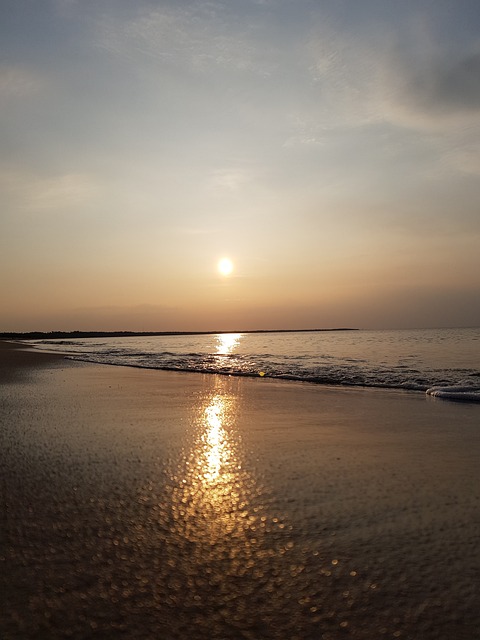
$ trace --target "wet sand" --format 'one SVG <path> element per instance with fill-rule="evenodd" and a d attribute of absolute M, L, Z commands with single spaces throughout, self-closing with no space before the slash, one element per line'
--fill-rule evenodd
<path fill-rule="evenodd" d="M 476 640 L 480 627 L 480 464 L 480 406 L 451 403 L 419 394 L 357 389 L 347 390 L 275 381 L 153 371 L 75 363 L 53 354 L 34 353 L 0 342 L 0 466 L 2 499 L 0 591 L 2 595 L 1 639 L 116 638 L 217 640 L 244 638 L 249 639 L 316 640 L 396 638 L 415 640 Z"/>

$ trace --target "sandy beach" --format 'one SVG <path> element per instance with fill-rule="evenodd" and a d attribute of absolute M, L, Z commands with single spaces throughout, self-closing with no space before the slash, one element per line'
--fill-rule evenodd
<path fill-rule="evenodd" d="M 0 342 L 1 587 L 0 638 L 5 639 L 109 638 L 178 640 L 247 639 L 316 640 L 398 638 L 413 640 L 476 640 L 480 627 L 480 406 L 447 402 L 421 394 L 358 389 L 340 389 L 267 380 L 166 372 L 72 362 L 56 354 L 38 353 Z"/>

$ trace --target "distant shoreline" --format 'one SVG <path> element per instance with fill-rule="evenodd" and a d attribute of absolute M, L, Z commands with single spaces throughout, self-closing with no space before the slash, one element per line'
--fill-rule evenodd
<path fill-rule="evenodd" d="M 153 332 L 119 331 L 63 331 L 41 332 L 0 332 L 0 339 L 6 340 L 51 339 L 99 338 L 116 337 L 139 337 L 172 336 L 207 335 L 238 333 L 249 334 L 315 332 L 359 331 L 357 328 L 338 327 L 340 328 L 306 329 L 280 329 L 264 330 L 200 331 L 175 331 Z"/>

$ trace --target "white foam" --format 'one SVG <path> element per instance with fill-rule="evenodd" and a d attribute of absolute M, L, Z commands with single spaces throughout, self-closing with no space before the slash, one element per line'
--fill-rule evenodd
<path fill-rule="evenodd" d="M 467 402 L 480 402 L 480 388 L 455 386 L 435 386 L 430 388 L 426 392 L 426 394 L 436 397 L 449 400 Z"/>

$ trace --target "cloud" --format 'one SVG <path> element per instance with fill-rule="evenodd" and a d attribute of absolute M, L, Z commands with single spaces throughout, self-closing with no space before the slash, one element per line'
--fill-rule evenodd
<path fill-rule="evenodd" d="M 239 190 L 246 184 L 251 181 L 252 177 L 246 170 L 232 168 L 230 169 L 218 169 L 213 172 L 210 179 L 210 185 L 212 190 L 217 193 L 228 192 L 234 192 Z"/>
<path fill-rule="evenodd" d="M 390 78 L 384 83 L 386 114 L 392 121 L 410 126 L 431 129 L 450 125 L 464 126 L 478 121 L 480 114 L 480 53 L 471 52 L 460 57 L 438 55 L 431 59 L 411 59 L 410 54 L 391 59 L 389 67 L 383 70 L 384 78 Z"/>
<path fill-rule="evenodd" d="M 113 54 L 133 61 L 138 60 L 144 64 L 145 60 L 160 61 L 175 68 L 184 67 L 192 71 L 205 73 L 214 68 L 268 75 L 271 69 L 266 56 L 266 45 L 255 38 L 255 28 L 248 24 L 231 20 L 226 7 L 209 2 L 198 2 L 185 7 L 172 7 L 164 6 L 160 9 L 143 9 L 134 16 L 122 21 L 111 16 L 100 21 L 98 26 L 97 45 Z"/>
<path fill-rule="evenodd" d="M 89 177 L 81 174 L 70 173 L 49 179 L 40 181 L 33 185 L 30 196 L 30 207 L 40 210 L 57 210 L 67 206 L 75 206 L 84 203 L 97 191 L 93 182 Z"/>
<path fill-rule="evenodd" d="M 458 109 L 478 112 L 480 108 L 480 53 L 475 53 L 467 56 L 453 63 L 444 62 L 433 69 L 427 82 L 422 82 L 422 89 L 419 93 L 429 108 L 438 109 L 456 110 Z"/>
<path fill-rule="evenodd" d="M 467 174 L 480 175 L 480 140 L 477 146 L 469 145 L 465 148 L 454 151 L 451 155 L 451 162 L 461 171 Z"/>
<path fill-rule="evenodd" d="M 98 187 L 92 178 L 83 174 L 71 173 L 49 177 L 39 177 L 14 169 L 4 169 L 0 174 L 0 183 L 5 200 L 16 204 L 15 210 L 21 209 L 34 212 L 56 212 L 85 204 L 90 199 L 98 192 Z"/>
<path fill-rule="evenodd" d="M 478 39 L 446 40 L 440 13 L 430 17 L 419 11 L 409 19 L 398 24 L 372 20 L 368 26 L 348 27 L 328 19 L 314 25 L 306 49 L 306 61 L 318 98 L 318 110 L 326 126 L 361 126 L 379 123 L 387 123 L 417 130 L 433 131 L 447 125 L 464 126 L 478 120 L 480 109 L 480 52 Z M 305 142 L 311 144 L 311 136 L 303 135 Z"/>
<path fill-rule="evenodd" d="M 44 80 L 31 71 L 21 66 L 3 65 L 0 68 L 0 99 L 11 99 L 28 97 L 38 92 L 44 85 Z"/>

